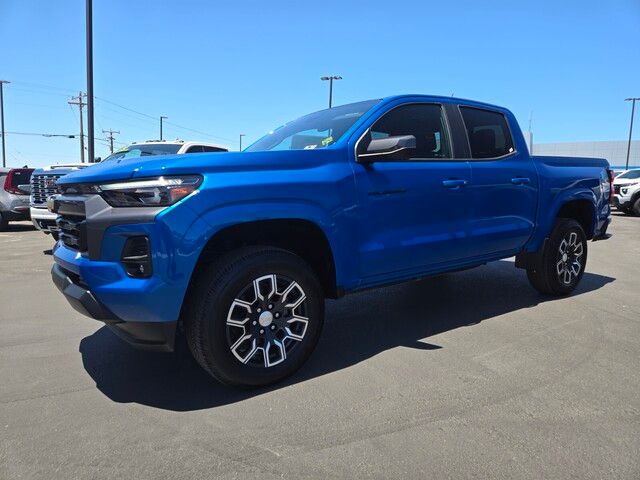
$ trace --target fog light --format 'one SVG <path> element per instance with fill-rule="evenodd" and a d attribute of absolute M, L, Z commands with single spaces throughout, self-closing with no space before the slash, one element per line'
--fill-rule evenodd
<path fill-rule="evenodd" d="M 136 236 L 127 238 L 122 252 L 121 261 L 126 272 L 130 276 L 136 278 L 144 278 L 152 276 L 152 264 L 149 244 L 149 240 L 147 236 Z"/>

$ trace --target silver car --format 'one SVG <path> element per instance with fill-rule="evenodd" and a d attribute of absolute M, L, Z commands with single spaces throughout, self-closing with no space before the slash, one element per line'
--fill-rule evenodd
<path fill-rule="evenodd" d="M 0 168 L 0 230 L 6 229 L 8 222 L 13 221 L 29 220 L 30 216 L 29 207 L 30 179 L 33 169 L 25 168 L 17 168 L 13 169 L 5 168 Z"/>

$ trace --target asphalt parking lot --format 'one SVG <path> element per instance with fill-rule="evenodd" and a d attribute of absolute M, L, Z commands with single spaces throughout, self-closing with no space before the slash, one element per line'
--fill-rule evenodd
<path fill-rule="evenodd" d="M 611 231 L 615 236 L 606 242 L 590 243 L 587 272 L 574 296 L 550 300 L 530 289 L 524 273 L 507 260 L 468 271 L 362 293 L 328 303 L 325 330 L 315 353 L 301 371 L 284 384 L 256 391 L 230 390 L 209 379 L 184 353 L 164 354 L 139 352 L 124 344 L 99 323 L 74 312 L 50 282 L 51 240 L 22 222 L 0 236 L 0 478 L 173 478 L 506 478 L 640 478 L 640 219 L 615 215 Z"/>

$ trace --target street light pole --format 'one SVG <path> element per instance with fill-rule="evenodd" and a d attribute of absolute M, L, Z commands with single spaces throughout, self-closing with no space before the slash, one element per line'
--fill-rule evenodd
<path fill-rule="evenodd" d="M 629 166 L 630 150 L 632 138 L 633 123 L 634 121 L 635 102 L 640 99 L 640 97 L 633 97 L 629 98 L 626 98 L 625 101 L 632 101 L 632 108 L 630 124 L 628 143 L 626 159 L 625 170 L 627 170 Z"/>
<path fill-rule="evenodd" d="M 332 102 L 333 82 L 335 80 L 341 80 L 342 78 L 343 77 L 337 75 L 334 75 L 330 76 L 324 76 L 320 78 L 323 81 L 329 81 L 329 108 L 332 108 Z"/>
<path fill-rule="evenodd" d="M 243 134 L 240 134 L 239 137 L 239 150 L 241 153 L 242 149 L 242 138 L 247 135 Z"/>
<path fill-rule="evenodd" d="M 93 51 L 92 18 L 92 0 L 86 0 L 86 46 L 87 90 L 87 113 L 88 143 L 88 162 L 92 164 L 95 160 L 94 147 L 94 103 L 93 80 Z"/>
<path fill-rule="evenodd" d="M 162 142 L 163 138 L 163 119 L 168 119 L 168 117 L 166 116 L 160 116 L 160 139 Z"/>
<path fill-rule="evenodd" d="M 6 160 L 5 139 L 4 116 L 3 93 L 3 85 L 11 82 L 4 80 L 0 80 L 0 131 L 2 138 L 2 164 L 3 168 L 6 167 Z"/>

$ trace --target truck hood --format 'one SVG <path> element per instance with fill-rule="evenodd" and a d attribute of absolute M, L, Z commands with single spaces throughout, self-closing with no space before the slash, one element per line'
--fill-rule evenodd
<path fill-rule="evenodd" d="M 65 176 L 59 180 L 58 184 L 96 183 L 137 178 L 185 174 L 205 174 L 219 172 L 240 172 L 274 170 L 287 170 L 308 168 L 335 160 L 345 153 L 342 149 L 332 148 L 318 150 L 302 150 L 280 151 L 250 152 L 229 152 L 156 156 L 146 159 L 134 158 L 115 160 L 95 165 L 91 168 L 78 171 Z"/>
<path fill-rule="evenodd" d="M 80 163 L 82 164 L 62 164 L 50 165 L 45 167 L 39 168 L 34 170 L 33 175 L 46 174 L 64 175 L 70 172 L 76 171 L 90 167 L 97 164 Z"/>

